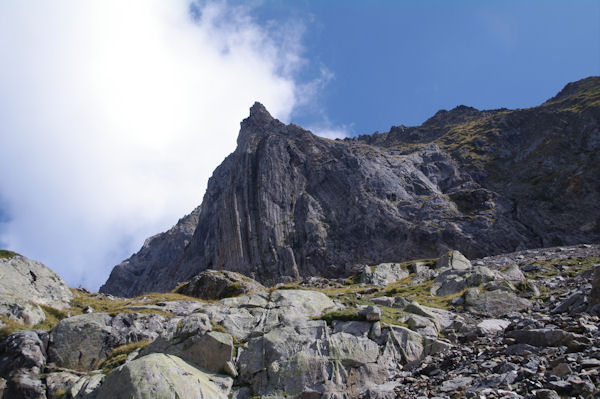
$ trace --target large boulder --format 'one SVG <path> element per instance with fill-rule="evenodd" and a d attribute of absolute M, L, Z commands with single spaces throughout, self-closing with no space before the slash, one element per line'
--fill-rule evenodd
<path fill-rule="evenodd" d="M 529 300 L 519 297 L 512 292 L 503 290 L 485 291 L 481 292 L 476 288 L 470 288 L 465 294 L 465 307 L 470 311 L 480 313 L 488 316 L 497 317 L 505 315 L 514 312 L 520 312 L 532 307 L 532 304 Z"/>
<path fill-rule="evenodd" d="M 441 269 L 466 270 L 470 269 L 472 266 L 470 261 L 460 252 L 456 250 L 452 250 L 447 252 L 438 259 L 436 263 L 436 268 Z"/>
<path fill-rule="evenodd" d="M 92 313 L 72 317 L 60 321 L 50 334 L 49 355 L 50 360 L 61 367 L 82 371 L 94 370 L 101 364 L 116 347 L 131 343 L 145 340 L 152 341 L 171 324 L 163 316 L 150 314 L 120 314 L 113 316 L 103 313 Z"/>
<path fill-rule="evenodd" d="M 364 266 L 364 267 L 360 276 L 360 282 L 369 285 L 386 286 L 389 284 L 409 276 L 409 272 L 399 264 L 395 263 L 382 263 L 375 266 Z"/>
<path fill-rule="evenodd" d="M 585 336 L 554 328 L 540 328 L 536 329 L 522 329 L 506 332 L 505 336 L 516 340 L 520 344 L 525 344 L 542 347 L 549 347 L 565 346 L 569 349 L 579 351 L 589 344 L 589 340 Z"/>
<path fill-rule="evenodd" d="M 206 270 L 192 278 L 193 279 L 176 290 L 177 292 L 186 295 L 203 299 L 211 300 L 242 295 L 251 292 L 265 290 L 264 286 L 256 281 L 239 273 L 228 271 Z"/>
<path fill-rule="evenodd" d="M 7 382 L 3 397 L 8 398 L 45 399 L 46 397 L 44 388 L 40 378 L 46 364 L 46 349 L 48 341 L 48 336 L 46 332 L 40 331 L 20 331 L 10 335 L 0 343 L 0 377 L 4 378 Z"/>
<path fill-rule="evenodd" d="M 233 360 L 234 347 L 232 335 L 217 331 L 211 331 L 211 324 L 206 314 L 194 314 L 181 320 L 176 327 L 172 326 L 170 330 L 164 333 L 140 353 L 140 357 L 156 352 L 174 355 L 196 366 L 211 372 L 222 372 L 225 368 L 227 363 Z"/>
<path fill-rule="evenodd" d="M 193 367 L 178 357 L 170 355 L 154 353 L 127 363 L 114 370 L 106 376 L 100 386 L 90 395 L 96 399 L 110 399 L 131 398 L 142 399 L 165 398 L 194 399 L 224 399 L 228 398 L 229 390 L 223 390 L 223 385 L 215 383 L 214 377 Z"/>
<path fill-rule="evenodd" d="M 386 364 L 379 363 L 381 350 L 378 344 L 365 336 L 362 328 L 342 328 L 345 332 L 340 331 L 330 334 L 326 323 L 322 321 L 307 321 L 301 325 L 276 327 L 263 335 L 248 340 L 248 348 L 241 353 L 239 361 L 241 381 L 252 385 L 254 392 L 259 392 L 266 397 L 349 397 L 360 397 L 365 388 L 385 383 L 389 376 Z M 395 351 L 397 358 L 385 357 L 395 364 L 401 361 L 399 351 Z M 359 335 L 350 334 L 355 330 Z"/>
<path fill-rule="evenodd" d="M 37 305 L 22 298 L 5 295 L 0 295 L 0 315 L 1 315 L 25 325 L 31 327 L 45 320 L 45 312 Z"/>
<path fill-rule="evenodd" d="M 0 294 L 9 295 L 26 299 L 35 303 L 51 306 L 61 310 L 68 307 L 73 295 L 69 288 L 61 278 L 54 272 L 44 265 L 39 262 L 32 260 L 20 255 L 15 254 L 9 257 L 0 257 Z"/>
<path fill-rule="evenodd" d="M 447 268 L 435 278 L 431 290 L 431 295 L 442 296 L 446 296 L 458 293 L 468 287 L 476 287 L 493 280 L 495 277 L 493 272 L 485 267 L 477 266 L 472 268 L 462 269 Z M 462 265 L 462 261 L 460 261 L 458 265 Z"/>

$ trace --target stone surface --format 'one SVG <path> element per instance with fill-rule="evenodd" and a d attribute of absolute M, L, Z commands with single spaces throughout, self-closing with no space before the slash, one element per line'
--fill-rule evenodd
<path fill-rule="evenodd" d="M 40 331 L 20 331 L 12 334 L 0 343 L 0 377 L 6 380 L 6 385 L 3 397 L 12 398 L 39 399 L 46 399 L 45 388 L 41 380 L 41 375 L 46 364 L 46 349 L 48 341 L 48 336 L 46 332 Z"/>
<path fill-rule="evenodd" d="M 440 257 L 436 263 L 436 268 L 442 269 L 463 270 L 467 270 L 472 267 L 471 263 L 463 254 L 456 250 L 453 250 L 446 253 Z"/>
<path fill-rule="evenodd" d="M 8 295 L 28 300 L 35 303 L 52 306 L 58 309 L 65 309 L 74 296 L 63 280 L 55 273 L 43 264 L 20 255 L 16 255 L 9 258 L 0 258 L 0 295 Z"/>
<path fill-rule="evenodd" d="M 238 273 L 227 271 L 206 270 L 191 279 L 192 280 L 176 290 L 181 294 L 208 300 L 219 299 L 241 295 L 256 291 L 265 290 L 264 286 L 256 281 Z"/>
<path fill-rule="evenodd" d="M 211 375 L 203 372 L 191 366 L 176 356 L 161 354 L 151 354 L 130 362 L 114 370 L 105 377 L 101 385 L 93 391 L 93 398 L 98 399 L 131 398 L 148 399 L 158 398 L 201 399 L 227 399 L 229 392 L 223 390 L 211 380 Z"/>
<path fill-rule="evenodd" d="M 6 295 L 0 295 L 0 315 L 8 318 L 30 327 L 31 327 L 45 320 L 45 314 L 39 306 L 24 299 Z"/>
<path fill-rule="evenodd" d="M 532 306 L 532 303 L 526 299 L 518 297 L 514 293 L 502 290 L 487 291 L 479 292 L 479 290 L 474 288 L 467 291 L 465 295 L 465 306 L 472 309 L 474 311 L 479 312 L 485 315 L 496 317 L 505 315 L 514 312 L 524 311 Z"/>
<path fill-rule="evenodd" d="M 510 325 L 510 321 L 501 319 L 486 319 L 478 323 L 477 326 L 478 332 L 483 335 L 493 335 L 501 333 Z"/>
<path fill-rule="evenodd" d="M 50 334 L 49 355 L 50 360 L 59 366 L 80 371 L 95 370 L 116 347 L 134 342 L 146 340 L 151 341 L 158 337 L 160 333 L 171 326 L 163 316 L 148 314 L 120 314 L 113 316 L 103 313 L 92 313 L 71 317 L 60 321 Z"/>
<path fill-rule="evenodd" d="M 249 117 L 242 122 L 235 151 L 212 173 L 202 205 L 168 232 L 149 239 L 139 253 L 117 266 L 102 291 L 126 296 L 149 291 L 168 291 L 206 269 L 224 269 L 242 273 L 268 285 L 317 275 L 333 278 L 355 271 L 357 266 L 436 257 L 454 248 L 471 259 L 521 249 L 599 241 L 600 237 L 600 209 L 594 205 L 600 202 L 600 142 L 597 138 L 600 124 L 595 100 L 600 78 L 594 77 L 570 84 L 571 89 L 537 107 L 526 109 L 481 111 L 465 106 L 439 112 L 419 127 L 395 126 L 388 133 L 361 136 L 345 140 L 322 139 L 294 124 L 286 125 L 275 119 L 258 102 L 251 108 Z"/>
<path fill-rule="evenodd" d="M 374 266 L 364 266 L 363 270 L 360 276 L 360 282 L 370 285 L 384 286 L 409 276 L 409 272 L 399 264 L 395 263 L 384 263 Z"/>

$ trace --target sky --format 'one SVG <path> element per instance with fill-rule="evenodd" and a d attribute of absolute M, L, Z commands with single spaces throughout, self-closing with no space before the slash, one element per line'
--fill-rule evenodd
<path fill-rule="evenodd" d="M 538 105 L 558 92 L 566 83 L 600 73 L 600 1 L 360 1 L 306 0 L 220 1 L 100 0 L 22 1 L 0 0 L 0 246 L 40 261 L 59 273 L 70 286 L 96 290 L 106 280 L 113 266 L 137 251 L 147 237 L 165 230 L 200 203 L 211 173 L 234 148 L 239 126 L 254 101 L 261 101 L 276 118 L 304 126 L 317 134 L 333 138 L 387 131 L 393 125 L 418 125 L 438 111 L 463 104 L 482 109 L 528 107 Z"/>

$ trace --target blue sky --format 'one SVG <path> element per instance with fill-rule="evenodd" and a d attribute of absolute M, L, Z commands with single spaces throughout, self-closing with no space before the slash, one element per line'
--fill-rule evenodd
<path fill-rule="evenodd" d="M 557 93 L 566 83 L 600 73 L 600 1 L 294 1 L 272 0 L 243 1 L 141 0 L 101 0 L 28 3 L 0 0 L 0 149 L 0 245 L 46 263 L 70 284 L 95 290 L 106 280 L 112 267 L 139 249 L 145 238 L 165 230 L 201 203 L 208 179 L 227 154 L 235 149 L 239 124 L 255 100 L 263 103 L 275 117 L 304 126 L 327 137 L 342 137 L 388 130 L 392 125 L 418 125 L 440 110 L 463 104 L 483 109 L 535 106 Z"/>
<path fill-rule="evenodd" d="M 333 126 L 346 127 L 352 135 L 388 130 L 392 124 L 418 125 L 440 109 L 449 109 L 462 103 L 480 109 L 528 107 L 539 104 L 555 94 L 568 82 L 600 73 L 600 1 L 375 1 L 278 1 L 266 1 L 256 12 L 261 20 L 303 19 L 307 21 L 304 43 L 309 64 L 306 73 L 314 73 L 323 66 L 334 75 L 318 98 L 316 106 Z M 300 125 L 311 125 L 318 122 L 320 115 L 314 115 L 315 109 L 301 109 L 293 117 Z"/>

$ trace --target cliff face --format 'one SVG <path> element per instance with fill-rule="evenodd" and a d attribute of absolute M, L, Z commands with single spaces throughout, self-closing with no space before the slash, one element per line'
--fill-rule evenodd
<path fill-rule="evenodd" d="M 286 125 L 272 118 L 261 104 L 255 104 L 241 126 L 237 149 L 214 171 L 201 206 L 186 223 L 185 234 L 164 233 L 146 243 L 140 252 L 116 267 L 101 292 L 130 296 L 150 291 L 165 291 L 205 269 L 224 269 L 240 272 L 267 284 L 315 275 L 331 277 L 347 274 L 358 265 L 438 256 L 447 249 L 458 249 L 470 258 L 534 247 L 596 241 L 600 238 L 600 143 L 600 78 L 590 78 L 570 84 L 550 101 L 531 109 L 482 111 L 462 106 L 438 113 L 419 127 L 394 127 L 387 133 L 334 141 L 317 137 L 294 124 Z"/>

